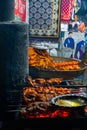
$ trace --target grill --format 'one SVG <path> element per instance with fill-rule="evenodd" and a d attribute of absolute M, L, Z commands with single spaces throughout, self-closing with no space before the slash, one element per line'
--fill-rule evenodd
<path fill-rule="evenodd" d="M 25 105 L 23 105 L 23 97 L 22 93 L 23 87 L 26 87 L 24 86 L 17 86 L 15 87 L 9 87 L 5 89 L 5 95 L 6 95 L 4 108 L 3 109 L 3 120 L 1 121 L 1 125 L 2 129 L 7 130 L 7 129 L 12 130 L 13 128 L 13 130 L 17 129 L 26 130 L 28 127 L 28 130 L 32 129 L 36 129 L 36 128 L 40 129 L 53 128 L 53 129 L 57 127 L 59 127 L 63 128 L 61 127 L 65 128 L 63 127 L 70 128 L 68 127 L 72 128 L 79 127 L 77 128 L 86 127 L 87 125 L 87 112 L 85 111 L 84 110 L 84 115 L 80 115 L 80 112 L 78 116 L 73 115 L 75 116 L 74 117 L 62 118 L 58 117 L 54 118 L 27 118 L 23 117 L 20 113 L 21 108 L 25 107 Z M 85 95 L 86 96 L 87 96 L 86 93 L 86 88 L 87 86 L 82 85 L 82 81 L 80 80 L 66 80 L 64 81 L 56 87 L 61 87 L 61 84 L 63 87 L 72 88 L 73 88 L 73 92 L 76 92 L 78 90 L 80 93 Z M 77 82 L 80 84 L 75 84 Z M 84 91 L 85 89 L 85 93 Z M 72 85 L 73 84 L 75 85 Z"/>

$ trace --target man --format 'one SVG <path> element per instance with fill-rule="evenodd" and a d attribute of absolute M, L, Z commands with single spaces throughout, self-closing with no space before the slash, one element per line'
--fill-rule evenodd
<path fill-rule="evenodd" d="M 84 40 L 81 40 L 81 41 L 77 43 L 75 54 L 75 58 L 78 59 L 82 60 L 85 52 L 85 44 Z"/>
<path fill-rule="evenodd" d="M 73 58 L 74 52 L 74 39 L 72 37 L 72 32 L 70 32 L 69 31 L 68 36 L 65 40 L 64 43 L 64 47 L 69 49 L 66 50 L 69 50 L 71 53 L 70 58 Z"/>

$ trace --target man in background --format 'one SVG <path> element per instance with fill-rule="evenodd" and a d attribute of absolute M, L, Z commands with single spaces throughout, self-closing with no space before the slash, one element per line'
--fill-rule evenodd
<path fill-rule="evenodd" d="M 75 52 L 75 56 L 73 56 L 77 59 L 82 60 L 85 52 L 85 44 L 84 40 L 81 40 L 81 41 L 77 43 L 77 44 Z"/>
<path fill-rule="evenodd" d="M 72 32 L 70 32 L 69 31 L 68 36 L 65 40 L 64 42 L 64 46 L 65 50 L 69 51 L 70 53 L 70 58 L 73 58 L 74 56 L 74 49 L 75 43 L 73 38 L 72 37 Z"/>

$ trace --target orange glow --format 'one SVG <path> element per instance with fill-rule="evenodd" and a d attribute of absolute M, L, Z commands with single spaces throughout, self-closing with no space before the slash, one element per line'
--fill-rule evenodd
<path fill-rule="evenodd" d="M 49 118 L 60 117 L 65 118 L 69 117 L 69 112 L 67 111 L 55 110 L 57 111 L 47 113 L 43 113 L 36 115 L 34 114 L 24 113 L 21 115 L 27 118 Z"/>

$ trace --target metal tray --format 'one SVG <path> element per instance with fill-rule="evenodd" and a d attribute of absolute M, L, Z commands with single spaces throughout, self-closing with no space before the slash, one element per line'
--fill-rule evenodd
<path fill-rule="evenodd" d="M 77 70 L 55 70 L 41 69 L 37 67 L 29 66 L 29 75 L 33 78 L 43 78 L 47 79 L 52 78 L 58 78 L 56 77 L 66 79 L 70 79 L 74 78 L 83 74 L 87 67 L 85 64 L 80 61 L 79 60 L 80 63 L 80 65 L 81 69 Z M 79 61 L 76 59 L 67 58 L 61 57 L 54 57 L 56 56 L 53 57 L 54 61 L 74 61 L 72 60 L 77 61 Z"/>

